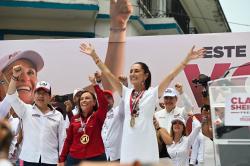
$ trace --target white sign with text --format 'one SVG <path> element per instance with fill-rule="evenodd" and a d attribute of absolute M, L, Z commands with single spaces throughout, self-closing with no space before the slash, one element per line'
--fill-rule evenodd
<path fill-rule="evenodd" d="M 250 126 L 250 94 L 246 93 L 232 93 L 226 100 L 225 119 L 225 125 L 228 126 Z"/>

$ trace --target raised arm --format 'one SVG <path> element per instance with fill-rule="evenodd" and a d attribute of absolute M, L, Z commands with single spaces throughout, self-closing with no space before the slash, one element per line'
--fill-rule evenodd
<path fill-rule="evenodd" d="M 125 52 L 125 43 L 126 39 L 127 23 L 129 18 L 132 12 L 132 6 L 130 2 L 130 0 L 110 0 L 110 30 L 108 47 L 106 55 L 105 63 L 112 73 L 117 77 L 123 73 L 124 66 Z M 113 90 L 113 89 L 107 81 L 107 80 L 104 76 L 103 83 L 104 89 L 109 89 Z"/>
<path fill-rule="evenodd" d="M 188 145 L 190 148 L 193 144 L 200 131 L 201 127 L 201 125 L 198 119 L 194 116 L 193 115 L 192 130 L 192 131 L 188 137 Z"/>
<path fill-rule="evenodd" d="M 175 88 L 178 93 L 179 93 L 179 97 L 181 100 L 183 104 L 183 109 L 182 116 L 183 116 L 185 120 L 187 120 L 189 116 L 193 115 L 193 109 L 194 107 L 190 99 L 184 91 L 183 86 L 181 83 L 177 82 L 175 85 Z"/>
<path fill-rule="evenodd" d="M 96 53 L 94 48 L 89 44 L 82 43 L 80 46 L 80 50 L 81 52 L 86 54 L 90 56 L 96 64 L 98 68 L 102 71 L 102 73 L 106 78 L 114 89 L 117 90 L 120 96 L 122 95 L 122 85 L 118 79 L 113 75 L 109 69 L 100 59 Z"/>
<path fill-rule="evenodd" d="M 172 144 L 173 140 L 169 133 L 168 132 L 165 128 L 161 128 L 159 125 L 159 123 L 155 117 L 153 117 L 153 123 L 156 130 L 159 135 L 165 144 L 168 145 Z"/>
<path fill-rule="evenodd" d="M 7 92 L 8 95 L 6 96 L 7 98 L 7 100 L 10 104 L 18 116 L 18 118 L 19 116 L 22 120 L 26 111 L 27 107 L 28 104 L 25 104 L 18 96 L 16 90 L 16 82 L 19 81 L 19 78 L 23 71 L 23 66 L 19 65 L 15 66 L 14 66 L 12 70 L 13 73 L 12 74 L 9 85 Z"/>
<path fill-rule="evenodd" d="M 191 60 L 203 57 L 206 51 L 204 48 L 199 49 L 196 51 L 194 50 L 195 46 L 193 46 L 190 51 L 181 63 L 176 66 L 164 79 L 159 85 L 158 92 L 160 98 L 166 88 L 168 87 L 171 82 L 185 67 Z"/>

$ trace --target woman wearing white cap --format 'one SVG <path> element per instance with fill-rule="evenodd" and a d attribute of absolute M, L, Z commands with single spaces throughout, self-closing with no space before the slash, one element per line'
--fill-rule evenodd
<path fill-rule="evenodd" d="M 90 44 L 86 44 L 82 43 L 80 47 L 81 51 L 82 52 L 91 56 L 104 75 L 109 81 L 112 86 L 118 91 L 119 95 L 123 98 L 125 105 L 125 117 L 123 131 L 123 136 L 121 148 L 121 163 L 130 163 L 136 160 L 140 160 L 144 163 L 154 163 L 159 161 L 157 140 L 156 137 L 152 137 L 152 135 L 156 135 L 155 130 L 153 124 L 153 118 L 155 106 L 157 102 L 158 98 L 160 98 L 163 93 L 165 89 L 170 83 L 177 75 L 187 65 L 190 60 L 199 58 L 203 56 L 205 52 L 205 49 L 200 49 L 194 52 L 194 46 L 190 51 L 183 61 L 171 72 L 167 75 L 165 79 L 155 88 L 151 88 L 151 74 L 149 69 L 147 65 L 141 62 L 134 63 L 130 70 L 130 81 L 133 86 L 133 90 L 122 85 L 118 79 L 113 75 L 104 63 L 103 63 L 95 52 L 94 48 Z"/>
<path fill-rule="evenodd" d="M 28 104 L 32 104 L 34 100 L 34 91 L 37 80 L 37 72 L 41 70 L 44 66 L 44 62 L 42 56 L 38 52 L 31 50 L 26 50 L 24 51 L 15 52 L 9 55 L 4 56 L 0 58 L 0 115 L 0 119 L 3 119 L 10 111 L 11 107 L 9 103 L 5 97 L 9 83 L 11 78 L 13 66 L 18 65 L 22 65 L 24 71 L 16 83 L 18 93 L 21 100 Z M 18 159 L 18 155 L 21 150 L 22 140 L 22 135 L 21 124 L 18 117 L 14 119 L 11 115 L 9 119 L 11 123 L 12 130 L 15 131 L 15 135 L 11 145 L 9 156 L 10 160 L 14 163 Z"/>
<path fill-rule="evenodd" d="M 31 104 L 33 104 L 32 103 L 34 99 L 34 95 L 33 97 L 35 87 L 37 80 L 37 72 L 41 70 L 44 66 L 44 62 L 40 54 L 34 51 L 30 50 L 25 50 L 27 51 L 22 51 L 16 52 L 12 54 L 4 56 L 5 57 L 0 58 L 0 79 L 1 83 L 0 84 L 0 101 L 3 99 L 6 93 L 10 79 L 12 74 L 12 70 L 13 66 L 19 65 L 23 65 L 24 71 L 17 82 L 17 90 L 21 99 L 26 103 Z"/>
<path fill-rule="evenodd" d="M 201 124 L 200 123 L 195 116 L 193 116 L 192 129 L 192 133 L 188 136 L 186 136 L 186 123 L 183 117 L 179 116 L 176 116 L 171 122 L 172 124 L 170 134 L 163 128 L 158 127 L 157 129 L 159 132 L 161 136 L 167 147 L 168 152 L 171 158 L 172 162 L 174 166 L 188 166 L 189 164 L 189 155 L 190 149 L 199 133 L 201 128 Z"/>

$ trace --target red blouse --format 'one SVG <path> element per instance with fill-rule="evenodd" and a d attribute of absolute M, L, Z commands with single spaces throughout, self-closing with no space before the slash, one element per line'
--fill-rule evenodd
<path fill-rule="evenodd" d="M 108 103 L 105 97 L 103 92 L 98 85 L 95 85 L 94 88 L 97 96 L 98 106 L 98 110 L 82 120 L 85 124 L 87 120 L 88 121 L 86 126 L 85 128 L 85 132 L 89 137 L 89 142 L 86 144 L 82 144 L 80 141 L 81 136 L 84 134 L 84 131 L 79 129 L 81 126 L 81 118 L 79 114 L 73 117 L 67 130 L 67 136 L 64 143 L 63 149 L 60 156 L 59 161 L 60 162 L 64 162 L 66 159 L 69 153 L 71 157 L 79 159 L 84 159 L 94 157 L 100 155 L 104 153 L 104 145 L 102 140 L 101 133 L 102 128 L 108 109 Z"/>

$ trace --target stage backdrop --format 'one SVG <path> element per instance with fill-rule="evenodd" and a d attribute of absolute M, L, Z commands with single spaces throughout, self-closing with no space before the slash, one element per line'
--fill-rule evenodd
<path fill-rule="evenodd" d="M 140 61 L 145 62 L 149 67 L 152 73 L 152 86 L 155 86 L 185 57 L 194 44 L 197 48 L 206 47 L 208 51 L 204 59 L 192 61 L 178 77 L 173 81 L 171 87 L 178 81 L 184 84 L 184 88 L 196 106 L 201 104 L 201 92 L 196 89 L 192 83 L 192 79 L 197 78 L 201 74 L 209 75 L 213 79 L 222 77 L 226 70 L 231 67 L 245 64 L 250 62 L 250 33 L 220 33 L 216 34 L 180 35 L 133 37 L 128 38 L 126 44 L 126 52 L 124 74 L 128 76 L 130 66 L 135 62 Z M 81 42 L 89 42 L 94 45 L 99 55 L 104 61 L 107 47 L 107 39 L 102 39 L 97 38 L 93 39 L 38 40 L 0 41 L 0 58 L 5 55 L 20 50 L 34 50 L 40 53 L 44 59 L 45 65 L 43 69 L 38 74 L 38 79 L 47 81 L 51 83 L 53 89 L 53 93 L 61 95 L 65 94 L 72 93 L 75 88 L 89 86 L 88 76 L 98 70 L 91 58 L 79 52 L 79 46 Z M 250 75 L 250 66 L 237 68 L 236 70 L 231 70 L 229 76 L 236 75 Z"/>

